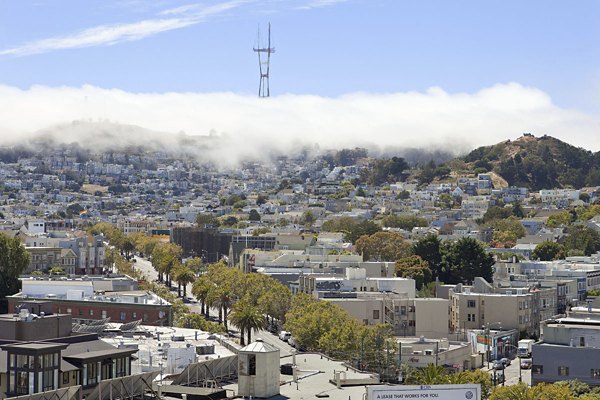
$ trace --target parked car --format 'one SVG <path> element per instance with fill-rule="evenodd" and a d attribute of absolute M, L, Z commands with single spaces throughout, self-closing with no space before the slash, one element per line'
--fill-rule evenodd
<path fill-rule="evenodd" d="M 290 336 L 287 342 L 288 342 L 289 345 L 293 347 L 297 347 L 296 346 L 295 340 L 293 336 Z"/>
<path fill-rule="evenodd" d="M 501 370 L 505 369 L 506 366 L 505 365 L 501 360 L 495 360 L 493 363 L 493 369 L 496 370 Z"/>
<path fill-rule="evenodd" d="M 499 360 L 506 366 L 509 366 L 511 364 L 511 360 L 508 358 L 503 358 Z"/>
<path fill-rule="evenodd" d="M 522 359 L 520 363 L 521 370 L 522 369 L 531 369 L 532 365 L 532 360 L 530 359 Z"/>

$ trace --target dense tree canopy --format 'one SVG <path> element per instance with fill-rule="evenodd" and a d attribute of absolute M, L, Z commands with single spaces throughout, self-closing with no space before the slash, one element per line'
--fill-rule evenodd
<path fill-rule="evenodd" d="M 564 246 L 555 242 L 547 240 L 537 245 L 534 250 L 531 257 L 532 259 L 536 259 L 542 261 L 551 261 L 565 258 L 565 251 Z"/>
<path fill-rule="evenodd" d="M 425 227 L 429 225 L 428 221 L 424 218 L 410 215 L 388 215 L 382 218 L 382 225 L 385 227 L 398 228 L 410 231 L 415 227 Z"/>
<path fill-rule="evenodd" d="M 18 238 L 11 238 L 0 232 L 0 299 L 5 299 L 7 295 L 12 295 L 18 292 L 20 285 L 18 278 L 26 269 L 29 264 L 30 256 Z"/>
<path fill-rule="evenodd" d="M 411 254 L 411 246 L 399 232 L 378 232 L 371 235 L 362 235 L 356 242 L 356 251 L 363 255 L 363 260 L 394 262 Z"/>
<path fill-rule="evenodd" d="M 407 278 L 411 278 L 415 280 L 417 289 L 421 289 L 423 285 L 428 283 L 431 281 L 432 273 L 427 262 L 417 255 L 412 255 L 400 259 L 396 261 L 395 266 L 396 276 Z"/>
<path fill-rule="evenodd" d="M 472 283 L 475 277 L 481 277 L 490 282 L 492 281 L 493 273 L 492 267 L 494 263 L 493 257 L 487 253 L 484 244 L 475 239 L 466 237 L 452 243 L 448 243 L 443 247 L 442 258 L 443 267 L 446 279 L 443 281 L 449 283 Z"/>
<path fill-rule="evenodd" d="M 359 220 L 349 217 L 339 217 L 324 222 L 322 228 L 323 231 L 336 232 L 341 232 L 345 233 L 345 240 L 354 243 L 363 235 L 371 235 L 381 230 L 380 226 L 374 222 L 369 220 Z"/>

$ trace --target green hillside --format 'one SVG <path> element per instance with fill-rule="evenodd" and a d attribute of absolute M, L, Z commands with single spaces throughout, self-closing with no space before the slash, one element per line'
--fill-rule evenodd
<path fill-rule="evenodd" d="M 505 179 L 512 186 L 523 186 L 535 190 L 555 188 L 594 186 L 600 185 L 600 152 L 596 153 L 576 147 L 550 136 L 545 136 L 537 138 L 530 134 L 526 134 L 515 141 L 507 141 L 495 145 L 480 147 L 474 150 L 461 159 L 473 170 L 484 171 L 494 171 Z"/>

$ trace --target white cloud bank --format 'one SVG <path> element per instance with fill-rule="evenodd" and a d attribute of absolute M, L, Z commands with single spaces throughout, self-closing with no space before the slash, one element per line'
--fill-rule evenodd
<path fill-rule="evenodd" d="M 225 137 L 222 147 L 214 150 L 214 157 L 241 157 L 245 155 L 259 156 L 265 149 L 289 150 L 299 143 L 318 144 L 323 148 L 339 148 L 355 146 L 379 147 L 405 147 L 462 151 L 519 137 L 524 132 L 530 132 L 537 136 L 547 134 L 593 151 L 600 150 L 600 117 L 557 107 L 545 92 L 514 83 L 497 85 L 472 93 L 448 93 L 439 88 L 432 88 L 423 93 L 415 92 L 384 94 L 355 93 L 332 98 L 307 95 L 283 95 L 262 99 L 253 96 L 228 93 L 133 93 L 90 86 L 76 87 L 55 87 L 35 86 L 26 90 L 0 85 L 0 107 L 3 111 L 0 121 L 0 144 L 19 140 L 36 131 L 77 120 L 105 120 L 134 125 L 165 133 L 163 137 L 167 141 L 183 130 L 189 135 L 208 135 L 212 129 Z M 52 131 L 67 142 L 77 139 L 72 131 L 56 128 Z"/>

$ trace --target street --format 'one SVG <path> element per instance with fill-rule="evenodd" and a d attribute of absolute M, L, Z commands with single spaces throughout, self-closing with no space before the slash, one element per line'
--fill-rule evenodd
<path fill-rule="evenodd" d="M 504 383 L 505 386 L 514 385 L 519 383 L 519 368 L 520 360 L 518 357 L 513 360 L 511 360 L 511 364 L 503 370 L 497 370 L 496 374 L 498 382 L 498 385 L 502 385 L 500 377 L 503 371 L 506 379 Z M 529 386 L 531 385 L 531 369 L 522 369 L 521 372 L 522 382 Z M 493 380 L 494 374 L 494 369 L 487 369 L 487 362 L 482 369 L 489 372 Z M 490 367 L 492 367 L 493 363 L 490 363 Z"/>

